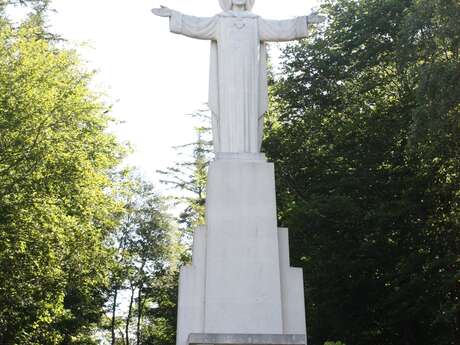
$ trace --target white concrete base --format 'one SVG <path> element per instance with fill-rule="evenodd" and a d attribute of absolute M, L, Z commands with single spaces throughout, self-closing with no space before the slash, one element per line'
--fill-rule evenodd
<path fill-rule="evenodd" d="M 223 159 L 217 160 L 211 164 L 208 176 L 207 211 L 207 226 L 197 229 L 194 236 L 193 255 L 193 264 L 182 269 L 180 277 L 178 311 L 177 345 L 187 345 L 189 335 L 193 333 L 204 334 L 227 334 L 306 335 L 302 269 L 290 268 L 289 259 L 288 234 L 287 229 L 277 229 L 274 174 L 273 165 L 257 158 L 253 160 Z"/>
<path fill-rule="evenodd" d="M 188 345 L 304 345 L 306 344 L 304 335 L 285 334 L 199 334 L 191 333 L 188 338 Z"/>

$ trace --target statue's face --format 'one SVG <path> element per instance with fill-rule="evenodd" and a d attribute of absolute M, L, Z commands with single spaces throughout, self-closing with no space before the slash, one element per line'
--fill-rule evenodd
<path fill-rule="evenodd" d="M 239 6 L 246 5 L 247 0 L 232 0 L 232 4 L 235 5 Z"/>

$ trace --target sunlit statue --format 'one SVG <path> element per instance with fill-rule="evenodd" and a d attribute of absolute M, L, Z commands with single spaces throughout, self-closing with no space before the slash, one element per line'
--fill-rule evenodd
<path fill-rule="evenodd" d="M 211 53 L 209 99 L 209 106 L 212 112 L 212 122 L 214 147 L 215 153 L 256 153 L 260 152 L 263 130 L 263 118 L 268 106 L 267 73 L 267 64 L 265 42 L 298 40 L 307 36 L 309 25 L 323 22 L 325 18 L 316 14 L 285 20 L 266 20 L 251 12 L 255 0 L 218 0 L 224 12 L 208 18 L 189 16 L 162 6 L 151 11 L 155 14 L 162 17 L 170 17 L 170 31 L 179 34 L 198 39 L 211 40 Z"/>

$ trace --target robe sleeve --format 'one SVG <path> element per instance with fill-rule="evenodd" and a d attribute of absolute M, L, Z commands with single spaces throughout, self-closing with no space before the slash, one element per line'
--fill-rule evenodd
<path fill-rule="evenodd" d="M 259 19 L 259 29 L 260 37 L 261 41 L 269 41 L 276 42 L 289 41 L 303 38 L 307 37 L 308 31 L 308 25 L 306 16 L 301 16 L 293 19 L 285 20 L 271 20 Z"/>
<path fill-rule="evenodd" d="M 217 29 L 218 17 L 198 17 L 185 15 L 175 10 L 170 18 L 170 30 L 172 33 L 181 34 L 193 38 L 207 40 L 217 40 Z"/>

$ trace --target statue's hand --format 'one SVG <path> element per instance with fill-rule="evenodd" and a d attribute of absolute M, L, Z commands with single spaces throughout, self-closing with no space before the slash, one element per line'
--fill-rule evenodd
<path fill-rule="evenodd" d="M 173 13 L 173 10 L 169 9 L 168 7 L 162 6 L 160 8 L 156 8 L 152 9 L 152 12 L 156 15 L 162 17 L 171 17 Z"/>
<path fill-rule="evenodd" d="M 324 16 L 319 15 L 315 12 L 307 16 L 307 20 L 308 24 L 318 24 L 323 23 L 326 19 L 326 17 Z"/>

